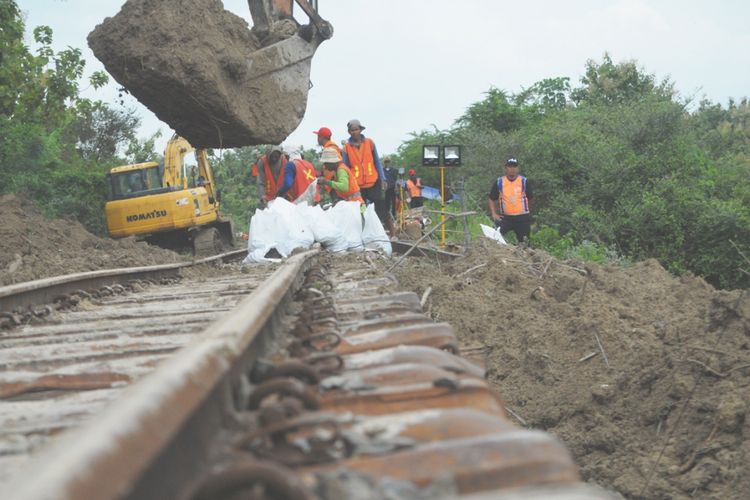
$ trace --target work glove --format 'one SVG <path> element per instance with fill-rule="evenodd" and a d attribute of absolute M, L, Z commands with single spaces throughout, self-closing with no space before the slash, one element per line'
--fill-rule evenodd
<path fill-rule="evenodd" d="M 502 217 L 497 217 L 499 218 L 495 218 L 493 222 L 494 222 L 494 224 L 495 228 L 499 228 L 502 222 Z"/>

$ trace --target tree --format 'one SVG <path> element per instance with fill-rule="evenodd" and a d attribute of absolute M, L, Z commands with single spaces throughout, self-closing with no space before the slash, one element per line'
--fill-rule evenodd
<path fill-rule="evenodd" d="M 470 127 L 490 129 L 500 132 L 508 132 L 518 128 L 523 124 L 522 110 L 509 97 L 505 91 L 492 87 L 489 91 L 485 93 L 487 97 L 481 101 L 470 105 L 464 114 L 456 121 L 456 125 L 460 127 Z"/>
<path fill-rule="evenodd" d="M 601 63 L 597 63 L 592 60 L 587 61 L 585 74 L 581 79 L 582 86 L 572 91 L 571 98 L 577 104 L 587 103 L 592 104 L 614 104 L 623 103 L 654 95 L 666 100 L 671 100 L 675 94 L 674 85 L 667 79 L 657 84 L 654 75 L 645 73 L 640 69 L 635 61 L 627 61 L 615 64 L 606 52 Z"/>
<path fill-rule="evenodd" d="M 0 0 L 0 137 L 0 174 L 6 181 L 0 187 L 0 192 L 22 193 L 33 199 L 50 215 L 76 218 L 93 231 L 103 232 L 104 174 L 106 167 L 123 161 L 118 152 L 134 141 L 138 121 L 131 113 L 114 110 L 104 103 L 88 99 L 80 95 L 80 83 L 83 78 L 85 63 L 80 50 L 70 47 L 57 53 L 51 48 L 53 32 L 49 27 L 39 26 L 32 31 L 36 48 L 33 52 L 24 42 L 25 26 L 16 2 L 12 0 Z M 103 72 L 95 72 L 89 76 L 89 83 L 95 90 L 107 82 L 108 78 Z"/>

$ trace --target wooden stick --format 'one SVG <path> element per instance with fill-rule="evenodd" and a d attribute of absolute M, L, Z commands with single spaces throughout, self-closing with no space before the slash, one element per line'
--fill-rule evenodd
<path fill-rule="evenodd" d="M 710 373 L 721 378 L 726 378 L 727 374 L 719 372 L 702 362 L 698 360 L 694 359 L 686 359 L 686 361 L 692 363 L 696 364 L 700 366 Z"/>
<path fill-rule="evenodd" d="M 688 345 L 687 347 L 691 349 L 695 349 L 713 353 L 721 354 L 726 355 L 732 355 L 736 356 L 736 354 L 721 350 L 694 345 Z"/>
<path fill-rule="evenodd" d="M 694 359 L 686 359 L 686 361 L 696 364 L 700 366 L 710 373 L 721 378 L 725 378 L 729 376 L 732 372 L 746 368 L 750 368 L 750 363 L 741 365 L 736 367 L 732 368 L 725 373 L 720 372 L 714 369 L 702 362 L 698 360 Z"/>
<path fill-rule="evenodd" d="M 486 261 L 485 263 L 480 264 L 472 267 L 454 276 L 454 278 L 458 278 L 464 275 L 468 274 L 473 271 L 483 267 L 487 265 Z"/>
<path fill-rule="evenodd" d="M 428 298 L 432 290 L 432 286 L 428 286 L 428 287 L 423 294 L 420 303 L 423 308 L 426 303 Z"/>
<path fill-rule="evenodd" d="M 732 372 L 738 370 L 744 369 L 746 368 L 750 368 L 750 364 L 745 364 L 733 368 L 727 371 L 727 376 Z"/>
<path fill-rule="evenodd" d="M 526 421 L 516 413 L 509 407 L 505 405 L 505 410 L 512 416 L 518 420 L 522 425 L 526 426 L 528 425 Z"/>
<path fill-rule="evenodd" d="M 608 362 L 608 359 L 601 343 L 598 335 L 596 331 L 594 331 L 594 335 L 604 359 L 607 368 L 611 367 L 610 366 Z"/>
<path fill-rule="evenodd" d="M 540 276 L 540 277 L 542 280 L 545 276 L 553 259 L 551 257 L 547 262 Z"/>
<path fill-rule="evenodd" d="M 578 360 L 578 363 L 580 363 L 584 361 L 586 361 L 594 357 L 600 353 L 596 351 L 594 351 L 586 355 Z"/>
<path fill-rule="evenodd" d="M 476 212 L 465 212 L 453 214 L 446 214 L 446 219 L 442 221 L 437 224 L 418 240 L 395 262 L 388 268 L 386 272 L 390 272 L 396 267 L 423 241 L 443 225 L 454 218 L 457 217 L 476 214 Z"/>
<path fill-rule="evenodd" d="M 746 263 L 750 264 L 750 260 L 739 248 L 735 243 L 735 242 L 730 239 L 729 241 L 730 243 L 743 258 L 744 259 Z"/>

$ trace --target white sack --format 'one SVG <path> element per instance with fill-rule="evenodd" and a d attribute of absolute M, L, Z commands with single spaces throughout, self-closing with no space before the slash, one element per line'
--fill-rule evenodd
<path fill-rule="evenodd" d="M 308 205 L 312 206 L 315 200 L 315 196 L 317 192 L 317 177 L 295 201 L 294 199 L 294 204 L 299 205 L 305 203 Z"/>
<path fill-rule="evenodd" d="M 392 251 L 392 246 L 384 228 L 375 211 L 374 204 L 368 205 L 364 214 L 364 228 L 362 232 L 362 240 L 365 248 L 372 250 L 381 250 L 390 258 Z"/>
<path fill-rule="evenodd" d="M 485 237 L 492 239 L 503 245 L 507 244 L 499 229 L 495 229 L 483 224 L 479 224 Z"/>
<path fill-rule="evenodd" d="M 320 242 L 324 247 L 333 252 L 347 251 L 347 241 L 344 235 L 342 228 L 337 226 L 332 219 L 330 210 L 324 210 L 319 206 L 300 206 L 296 209 L 302 218 L 303 216 L 312 231 L 316 242 Z"/>
<path fill-rule="evenodd" d="M 312 231 L 305 222 L 304 218 L 297 214 L 297 206 L 282 198 L 277 198 L 269 203 L 266 209 L 256 211 L 251 220 L 249 232 L 248 247 L 248 255 L 244 261 L 245 263 L 264 262 L 279 262 L 275 259 L 266 259 L 264 255 L 274 247 L 282 257 L 287 258 L 295 248 L 310 248 L 315 241 Z"/>
<path fill-rule="evenodd" d="M 353 201 L 341 201 L 328 211 L 331 222 L 342 231 L 343 239 L 346 245 L 346 250 L 363 251 L 364 247 L 362 240 L 362 219 L 359 202 Z"/>

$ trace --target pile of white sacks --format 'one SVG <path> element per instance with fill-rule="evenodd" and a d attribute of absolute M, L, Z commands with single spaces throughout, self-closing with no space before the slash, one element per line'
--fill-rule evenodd
<path fill-rule="evenodd" d="M 278 198 L 269 203 L 267 208 L 256 211 L 251 220 L 249 229 L 248 254 L 243 263 L 278 262 L 278 259 L 266 258 L 266 254 L 274 248 L 283 258 L 288 257 L 297 248 L 308 249 L 317 241 L 329 251 L 334 252 L 373 250 L 382 251 L 387 257 L 391 255 L 392 250 L 390 241 L 372 205 L 367 206 L 366 211 L 362 215 L 359 203 L 341 201 L 329 209 L 325 210 L 319 206 L 311 206 L 306 202 L 295 204 L 284 199 Z"/>

